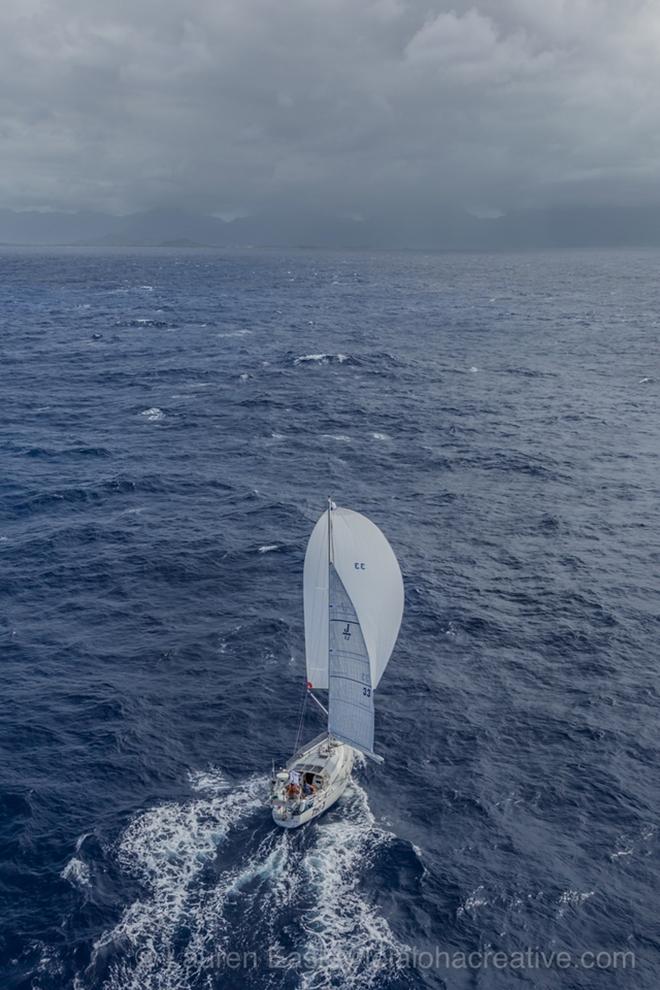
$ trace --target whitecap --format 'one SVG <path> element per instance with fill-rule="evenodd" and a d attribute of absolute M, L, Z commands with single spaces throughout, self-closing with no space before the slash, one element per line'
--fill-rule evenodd
<path fill-rule="evenodd" d="M 263 554 L 274 551 L 279 549 L 279 545 L 263 545 L 258 548 L 258 553 Z"/>
<path fill-rule="evenodd" d="M 477 373 L 479 369 L 476 366 L 472 366 L 469 368 L 469 372 L 472 373 Z"/>
<path fill-rule="evenodd" d="M 295 366 L 310 364 L 328 364 L 332 362 L 336 362 L 342 364 L 349 359 L 348 355 L 341 353 L 336 354 L 322 353 L 302 355 L 294 359 L 293 364 Z"/>
<path fill-rule="evenodd" d="M 242 373 L 239 377 L 240 380 L 244 382 L 248 381 L 248 380 L 250 376 L 246 373 Z"/>
<path fill-rule="evenodd" d="M 635 850 L 635 844 L 632 837 L 627 832 L 622 832 L 617 836 L 615 849 L 609 856 L 610 860 L 613 861 L 630 856 L 632 856 Z"/>
<path fill-rule="evenodd" d="M 582 905 L 587 900 L 593 896 L 595 892 L 593 890 L 584 892 L 569 889 L 562 892 L 559 899 L 559 903 L 563 905 L 568 905 L 578 907 Z"/>
<path fill-rule="evenodd" d="M 389 435 L 384 433 L 374 432 L 370 436 L 375 440 L 381 441 L 385 441 L 390 439 Z"/>
<path fill-rule="evenodd" d="M 88 887 L 91 883 L 91 877 L 89 865 L 79 858 L 74 857 L 65 866 L 60 875 L 64 879 L 76 886 L 83 887 Z"/>
<path fill-rule="evenodd" d="M 562 917 L 565 913 L 568 907 L 578 909 L 589 899 L 594 896 L 595 890 L 581 892 L 577 890 L 569 889 L 562 892 L 559 898 L 559 906 L 558 917 Z"/>
<path fill-rule="evenodd" d="M 329 439 L 341 442 L 351 442 L 351 438 L 349 436 L 340 434 L 339 435 L 325 434 L 321 434 L 321 437 L 325 439 Z"/>
<path fill-rule="evenodd" d="M 460 917 L 466 913 L 474 914 L 480 907 L 487 906 L 489 903 L 483 892 L 484 888 L 481 884 L 463 901 L 457 910 L 457 917 Z"/>
<path fill-rule="evenodd" d="M 143 411 L 142 411 L 141 415 L 147 420 L 151 422 L 159 421 L 165 418 L 165 414 L 158 407 L 152 407 Z"/>
<path fill-rule="evenodd" d="M 92 835 L 91 831 L 83 834 L 76 840 L 76 852 L 80 851 L 85 840 Z"/>
<path fill-rule="evenodd" d="M 323 353 L 315 354 L 302 355 L 294 359 L 293 364 L 297 366 L 308 363 L 327 363 L 330 359 L 330 355 Z"/>
<path fill-rule="evenodd" d="M 631 856 L 634 851 L 634 847 L 631 845 L 617 850 L 610 854 L 609 858 L 613 861 L 623 857 Z"/>

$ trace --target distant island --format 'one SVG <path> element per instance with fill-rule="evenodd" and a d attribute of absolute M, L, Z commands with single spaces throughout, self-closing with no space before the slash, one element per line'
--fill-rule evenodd
<path fill-rule="evenodd" d="M 174 209 L 156 209 L 120 216 L 94 211 L 64 212 L 0 210 L 0 243 L 6 245 L 126 247 L 165 247 L 183 249 L 269 247 L 309 247 L 347 249 L 508 250 L 578 247 L 660 246 L 660 207 L 565 206 L 535 210 L 521 210 L 478 217 L 465 210 L 429 209 L 416 215 L 377 217 L 341 217 L 308 211 L 292 216 L 283 212 L 225 220 L 219 217 Z"/>

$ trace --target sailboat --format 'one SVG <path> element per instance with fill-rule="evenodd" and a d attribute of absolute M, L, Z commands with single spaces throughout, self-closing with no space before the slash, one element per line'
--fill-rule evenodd
<path fill-rule="evenodd" d="M 270 801 L 274 823 L 285 828 L 296 828 L 319 816 L 338 800 L 348 783 L 357 751 L 380 763 L 383 759 L 374 750 L 374 694 L 391 656 L 398 634 L 403 612 L 404 596 L 403 583 L 398 561 L 383 532 L 365 516 L 350 509 L 337 507 L 329 498 L 327 508 L 314 527 L 306 551 L 303 575 L 306 664 L 307 681 L 305 699 L 312 698 L 327 716 L 327 730 L 298 750 L 299 737 L 292 758 L 271 777 Z M 315 689 L 328 691 L 328 708 L 313 694 Z M 303 722 L 304 702 L 298 736 Z"/>

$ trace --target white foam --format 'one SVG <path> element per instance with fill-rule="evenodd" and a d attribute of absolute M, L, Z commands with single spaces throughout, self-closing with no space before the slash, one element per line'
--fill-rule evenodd
<path fill-rule="evenodd" d="M 143 411 L 142 411 L 141 415 L 148 421 L 153 422 L 162 420 L 165 416 L 161 409 L 156 407 L 152 407 Z"/>
<path fill-rule="evenodd" d="M 484 887 L 481 885 L 471 892 L 465 899 L 457 909 L 457 917 L 460 917 L 467 913 L 474 914 L 480 907 L 487 906 L 489 902 L 484 895 Z"/>
<path fill-rule="evenodd" d="M 325 434 L 321 434 L 322 439 L 329 439 L 334 440 L 340 442 L 351 442 L 351 438 L 349 436 L 340 434 L 339 435 Z"/>
<path fill-rule="evenodd" d="M 630 834 L 623 832 L 618 835 L 617 837 L 615 850 L 609 855 L 610 860 L 613 861 L 633 855 L 635 851 L 635 842 L 633 838 Z"/>
<path fill-rule="evenodd" d="M 85 839 L 89 837 L 92 833 L 88 832 L 83 834 L 76 840 L 76 852 L 80 851 L 85 840 Z"/>
<path fill-rule="evenodd" d="M 570 889 L 563 891 L 559 899 L 560 904 L 578 907 L 582 905 L 587 900 L 593 896 L 595 892 L 591 891 L 582 892 L 575 890 Z"/>
<path fill-rule="evenodd" d="M 341 364 L 348 360 L 348 355 L 340 353 L 334 355 L 327 353 L 312 354 L 302 355 L 293 360 L 294 367 L 306 364 L 326 364 L 335 361 Z"/>
<path fill-rule="evenodd" d="M 469 372 L 472 373 L 477 373 L 479 369 L 476 366 L 472 366 L 469 368 Z"/>
<path fill-rule="evenodd" d="M 630 845 L 622 849 L 619 849 L 614 852 L 610 854 L 609 858 L 613 861 L 623 857 L 631 856 L 634 851 L 634 846 Z"/>
<path fill-rule="evenodd" d="M 109 977 L 104 986 L 108 990 L 164 990 L 192 987 L 210 950 L 207 943 L 204 959 L 189 953 L 197 929 L 202 931 L 208 943 L 209 934 L 200 905 L 200 895 L 194 885 L 205 865 L 217 856 L 218 848 L 231 831 L 263 804 L 265 778 L 253 778 L 229 790 L 219 772 L 211 770 L 201 775 L 191 774 L 191 783 L 206 794 L 185 804 L 168 803 L 145 812 L 129 824 L 118 845 L 118 859 L 121 866 L 145 886 L 148 895 L 127 907 L 117 925 L 100 937 L 94 947 L 94 958 L 110 946 L 122 951 L 122 958 L 112 964 Z M 179 959 L 175 956 L 176 938 L 184 924 L 192 930 L 191 944 Z M 222 778 L 222 787 L 214 787 Z"/>
<path fill-rule="evenodd" d="M 370 436 L 375 440 L 381 441 L 385 441 L 390 439 L 389 435 L 384 433 L 374 432 Z"/>
<path fill-rule="evenodd" d="M 225 791 L 231 787 L 231 783 L 221 769 L 211 765 L 206 771 L 190 771 L 188 775 L 192 789 L 196 791 L 217 794 Z"/>
<path fill-rule="evenodd" d="M 246 865 L 221 875 L 213 887 L 204 891 L 192 909 L 187 912 L 186 923 L 190 931 L 190 937 L 182 957 L 182 966 L 187 982 L 175 983 L 176 988 L 194 986 L 197 975 L 206 971 L 208 978 L 213 970 L 221 970 L 222 965 L 218 963 L 224 953 L 236 947 L 227 918 L 227 906 L 240 898 L 243 916 L 258 902 L 259 915 L 266 923 L 267 939 L 273 941 L 273 929 L 282 910 L 291 903 L 301 884 L 301 870 L 289 833 L 274 830 L 263 840 Z M 264 945 L 259 961 L 265 965 L 267 945 Z"/>
<path fill-rule="evenodd" d="M 292 916 L 302 929 L 302 942 L 281 969 L 294 970 L 301 990 L 318 990 L 331 986 L 349 986 L 358 990 L 376 990 L 391 975 L 406 966 L 410 949 L 398 942 L 385 919 L 363 893 L 360 884 L 379 850 L 393 837 L 375 822 L 363 788 L 351 784 L 330 819 L 322 819 L 305 834 L 272 828 L 253 850 L 246 843 L 238 865 L 224 871 L 218 852 L 233 830 L 243 828 L 245 836 L 254 835 L 250 818 L 264 802 L 266 778 L 257 778 L 233 787 L 217 767 L 188 774 L 192 785 L 202 796 L 184 804 L 171 803 L 149 810 L 130 823 L 118 845 L 119 863 L 145 886 L 147 892 L 126 909 L 118 924 L 95 944 L 93 960 L 113 957 L 103 990 L 189 990 L 220 985 L 223 955 L 244 943 L 245 933 L 235 929 L 234 918 L 264 926 L 257 963 L 266 966 L 281 950 L 278 941 L 283 924 L 288 929 Z M 214 860 L 213 874 L 201 872 Z"/>
<path fill-rule="evenodd" d="M 274 551 L 279 549 L 279 545 L 264 545 L 259 547 L 258 553 L 263 554 Z"/>
<path fill-rule="evenodd" d="M 77 857 L 73 857 L 65 866 L 60 875 L 64 879 L 76 886 L 81 887 L 88 887 L 91 883 L 91 877 L 89 865 Z"/>
<path fill-rule="evenodd" d="M 327 363 L 330 359 L 330 355 L 323 353 L 313 354 L 303 355 L 296 358 L 293 363 L 295 367 L 306 363 Z"/>
<path fill-rule="evenodd" d="M 250 376 L 246 373 L 242 373 L 239 377 L 240 380 L 244 382 L 248 380 Z"/>
<path fill-rule="evenodd" d="M 568 889 L 562 892 L 559 899 L 559 906 L 558 917 L 562 917 L 565 913 L 568 907 L 578 909 L 589 899 L 594 896 L 595 890 L 581 892 L 577 890 Z"/>
<path fill-rule="evenodd" d="M 409 947 L 398 942 L 386 920 L 360 891 L 360 875 L 373 861 L 376 851 L 393 837 L 377 825 L 369 807 L 366 791 L 354 781 L 341 801 L 342 816 L 330 822 L 318 822 L 316 843 L 307 852 L 300 867 L 315 895 L 314 902 L 302 919 L 307 938 L 302 954 L 306 967 L 301 980 L 302 990 L 318 990 L 331 986 L 345 986 L 353 988 L 376 988 L 403 966 Z"/>

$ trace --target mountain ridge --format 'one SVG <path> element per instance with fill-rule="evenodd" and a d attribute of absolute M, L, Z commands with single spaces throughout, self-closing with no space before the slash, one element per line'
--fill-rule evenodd
<path fill-rule="evenodd" d="M 660 246 L 660 205 L 649 207 L 564 206 L 533 210 L 519 210 L 491 218 L 477 217 L 463 210 L 439 210 L 396 217 L 370 217 L 362 219 L 324 215 L 320 210 L 295 216 L 274 212 L 225 220 L 216 216 L 176 209 L 153 209 L 120 216 L 90 210 L 72 213 L 0 209 L 0 244 L 18 246 L 185 247 L 313 247 L 347 249 L 462 249 L 475 250 L 579 247 Z"/>

